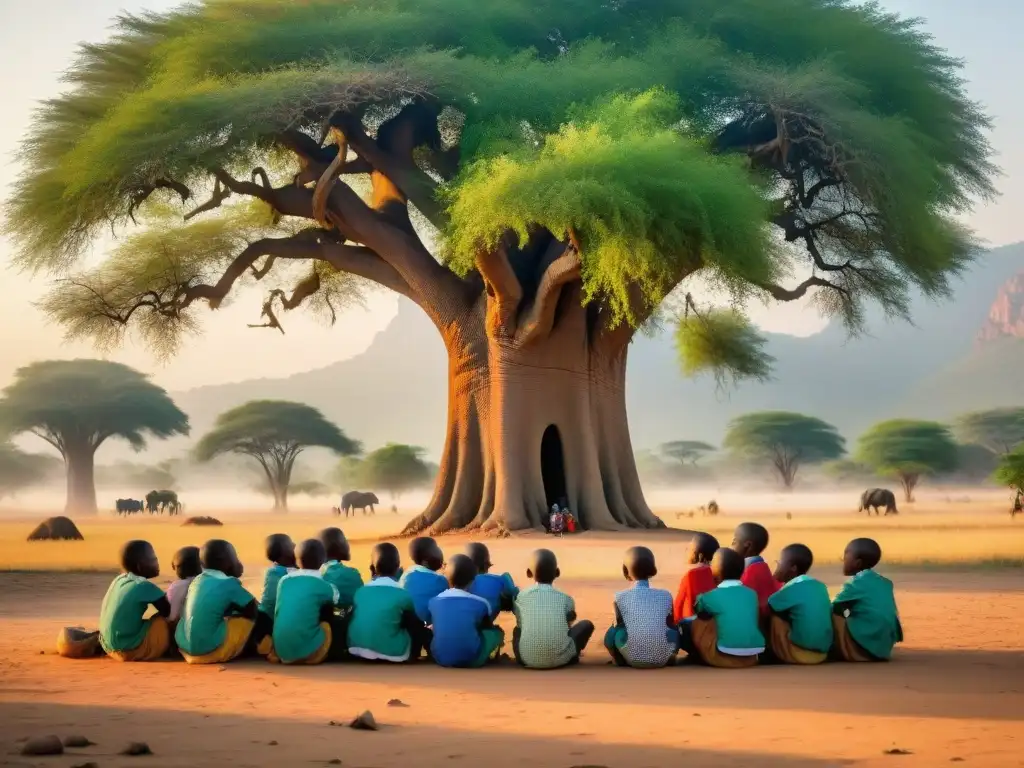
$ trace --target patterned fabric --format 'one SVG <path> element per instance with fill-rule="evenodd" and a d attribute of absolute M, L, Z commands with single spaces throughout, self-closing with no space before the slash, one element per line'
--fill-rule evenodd
<path fill-rule="evenodd" d="M 575 605 L 572 598 L 549 584 L 537 584 L 521 591 L 515 600 L 514 611 L 520 633 L 518 648 L 520 659 L 525 667 L 549 669 L 566 665 L 576 657 L 575 645 L 569 635 L 568 615 L 575 612 Z"/>
<path fill-rule="evenodd" d="M 886 660 L 891 657 L 894 645 L 904 639 L 894 595 L 893 583 L 869 568 L 855 575 L 844 584 L 834 602 L 844 607 L 846 615 L 846 628 L 854 641 L 874 658 Z"/>
<path fill-rule="evenodd" d="M 622 619 L 626 633 L 626 644 L 619 649 L 630 666 L 647 667 L 664 667 L 677 651 L 676 645 L 669 642 L 668 618 L 673 614 L 673 599 L 671 593 L 662 589 L 652 589 L 646 580 L 636 581 L 632 588 L 616 593 L 615 606 Z"/>
<path fill-rule="evenodd" d="M 155 584 L 141 576 L 130 573 L 124 573 L 117 576 L 112 582 L 102 602 L 99 626 L 101 645 L 106 653 L 131 650 L 140 646 L 146 638 L 150 626 L 143 618 L 150 605 L 164 597 L 164 592 Z"/>

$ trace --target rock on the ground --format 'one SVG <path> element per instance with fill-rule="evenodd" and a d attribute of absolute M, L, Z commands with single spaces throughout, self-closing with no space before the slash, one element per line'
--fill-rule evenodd
<path fill-rule="evenodd" d="M 185 519 L 182 523 L 183 526 L 223 526 L 222 522 L 213 517 L 207 516 L 193 516 Z"/>
<path fill-rule="evenodd" d="M 355 718 L 349 725 L 349 727 L 358 730 L 370 730 L 374 731 L 378 730 L 378 726 L 372 713 L 368 709 Z"/>
<path fill-rule="evenodd" d="M 396 698 L 397 699 L 392 699 L 387 702 L 387 706 L 392 707 L 398 707 L 405 708 L 410 706 L 401 700 Z"/>
<path fill-rule="evenodd" d="M 73 765 L 71 768 L 99 768 L 98 763 L 90 761 Z"/>
<path fill-rule="evenodd" d="M 64 753 L 64 746 L 60 738 L 55 735 L 47 735 L 47 736 L 32 738 L 27 741 L 22 748 L 21 754 L 27 756 L 37 756 L 60 755 Z"/>
<path fill-rule="evenodd" d="M 83 536 L 72 521 L 68 518 L 63 516 L 49 518 L 40 523 L 27 537 L 27 541 L 54 540 L 84 540 Z"/>
<path fill-rule="evenodd" d="M 83 748 L 91 746 L 94 746 L 94 743 L 86 737 L 80 734 L 76 734 L 65 737 L 62 744 L 67 748 Z"/>
<path fill-rule="evenodd" d="M 122 755 L 129 756 L 141 756 L 152 755 L 153 753 L 149 745 L 144 742 L 131 742 L 121 753 Z"/>

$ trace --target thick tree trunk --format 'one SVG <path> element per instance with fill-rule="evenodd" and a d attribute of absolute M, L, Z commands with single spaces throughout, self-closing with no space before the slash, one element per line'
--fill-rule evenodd
<path fill-rule="evenodd" d="M 484 299 L 469 314 L 441 327 L 449 355 L 449 399 L 447 437 L 434 494 L 426 510 L 407 527 L 406 533 L 439 533 L 462 528 L 543 529 L 552 503 L 565 501 L 585 530 L 612 530 L 627 527 L 662 527 L 645 503 L 632 453 L 625 408 L 626 350 L 606 350 L 591 336 L 577 286 L 566 288 L 561 315 L 552 332 L 524 343 L 507 338 L 495 326 Z"/>
<path fill-rule="evenodd" d="M 80 515 L 95 515 L 98 511 L 94 478 L 94 450 L 87 446 L 68 447 L 65 452 L 67 487 L 65 514 L 69 516 Z"/>
<path fill-rule="evenodd" d="M 273 511 L 276 513 L 287 513 L 288 509 L 288 489 L 286 485 L 275 488 L 275 498 Z"/>

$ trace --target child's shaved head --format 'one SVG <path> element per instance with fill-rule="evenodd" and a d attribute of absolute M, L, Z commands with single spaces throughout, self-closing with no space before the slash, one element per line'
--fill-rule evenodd
<path fill-rule="evenodd" d="M 416 564 L 430 569 L 434 571 L 440 570 L 443 563 L 443 554 L 440 547 L 432 537 L 417 537 L 410 542 L 409 549 L 410 559 Z"/>
<path fill-rule="evenodd" d="M 296 564 L 295 553 L 295 544 L 287 534 L 279 533 L 269 535 L 265 542 L 266 556 L 268 561 L 287 567 L 292 567 Z"/>
<path fill-rule="evenodd" d="M 301 542 L 298 549 L 298 562 L 301 568 L 308 570 L 319 570 L 326 560 L 325 548 L 320 539 L 308 539 Z"/>
<path fill-rule="evenodd" d="M 844 575 L 853 576 L 862 571 L 874 568 L 880 562 L 882 554 L 881 548 L 875 540 L 868 538 L 856 538 L 849 543 L 844 551 L 843 565 Z"/>
<path fill-rule="evenodd" d="M 742 576 L 744 569 L 744 558 L 733 549 L 721 548 L 713 555 L 711 566 L 713 575 L 717 583 L 730 580 L 739 580 Z"/>
<path fill-rule="evenodd" d="M 691 539 L 688 558 L 689 564 L 694 565 L 701 563 L 705 563 L 709 564 L 716 551 L 720 548 L 718 540 L 713 536 L 707 533 L 699 532 Z"/>
<path fill-rule="evenodd" d="M 371 554 L 371 561 L 370 570 L 373 577 L 381 577 L 394 578 L 400 569 L 400 555 L 396 546 L 389 542 L 376 544 Z"/>
<path fill-rule="evenodd" d="M 121 549 L 121 566 L 126 573 L 131 573 L 149 579 L 154 578 L 159 575 L 159 563 L 154 549 L 148 541 L 142 540 L 130 540 Z"/>
<path fill-rule="evenodd" d="M 769 534 L 765 527 L 756 523 L 746 522 L 740 524 L 735 530 L 732 548 L 745 558 L 759 555 L 767 548 L 769 541 Z"/>
<path fill-rule="evenodd" d="M 784 583 L 808 573 L 813 563 L 813 554 L 809 547 L 798 543 L 789 545 L 783 548 L 780 554 L 780 558 L 774 576 L 777 581 Z"/>
<path fill-rule="evenodd" d="M 342 530 L 336 527 L 330 527 L 322 530 L 319 534 L 319 539 L 324 547 L 327 560 L 342 561 L 348 561 L 351 557 L 350 546 Z"/>
<path fill-rule="evenodd" d="M 232 544 L 225 540 L 212 539 L 206 542 L 203 546 L 200 557 L 202 568 L 206 570 L 216 570 L 231 576 L 241 577 L 241 567 L 235 550 Z"/>
<path fill-rule="evenodd" d="M 467 545 L 464 553 L 471 559 L 476 567 L 479 574 L 487 574 L 492 565 L 488 547 L 481 543 L 474 542 Z"/>
<path fill-rule="evenodd" d="M 623 567 L 623 574 L 629 581 L 646 581 L 656 575 L 657 571 L 653 552 L 648 547 L 636 546 L 627 550 L 624 556 Z"/>
<path fill-rule="evenodd" d="M 530 559 L 530 565 L 527 571 L 528 578 L 534 579 L 537 583 L 546 584 L 551 584 L 560 574 L 555 553 L 547 549 L 538 549 L 533 552 Z"/>
<path fill-rule="evenodd" d="M 446 574 L 449 584 L 452 588 L 465 590 L 468 589 L 477 575 L 477 569 L 472 559 L 466 555 L 459 554 L 452 557 L 447 566 Z"/>
<path fill-rule="evenodd" d="M 185 579 L 195 577 L 200 573 L 202 569 L 200 561 L 200 551 L 198 547 L 192 546 L 187 546 L 178 550 L 172 558 L 172 568 L 179 579 Z"/>

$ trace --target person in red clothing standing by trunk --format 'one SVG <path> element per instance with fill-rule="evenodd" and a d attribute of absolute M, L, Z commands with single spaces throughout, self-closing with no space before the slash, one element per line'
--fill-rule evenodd
<path fill-rule="evenodd" d="M 695 615 L 695 604 L 698 596 L 715 588 L 716 584 L 710 566 L 712 558 L 720 546 L 716 538 L 706 533 L 697 533 L 691 540 L 688 552 L 687 562 L 691 567 L 684 575 L 680 583 L 674 602 L 674 620 L 677 624 L 683 620 L 692 619 Z"/>
<path fill-rule="evenodd" d="M 765 561 L 761 555 L 768 546 L 769 536 L 767 529 L 756 523 L 745 522 L 736 528 L 731 548 L 745 558 L 745 565 L 741 583 L 757 593 L 762 618 L 766 617 L 768 600 L 781 586 L 774 577 L 773 570 Z"/>

